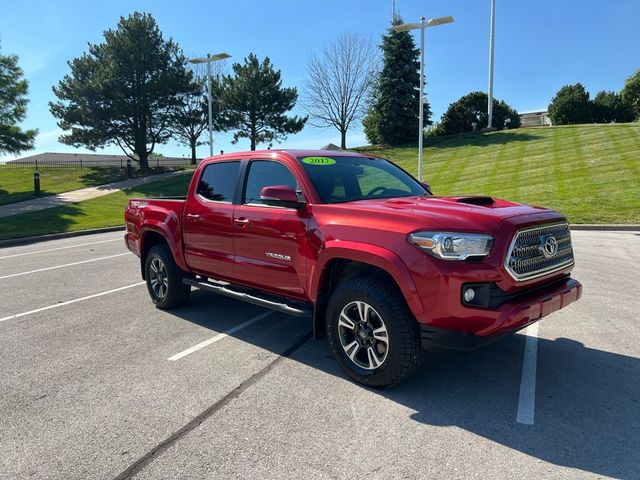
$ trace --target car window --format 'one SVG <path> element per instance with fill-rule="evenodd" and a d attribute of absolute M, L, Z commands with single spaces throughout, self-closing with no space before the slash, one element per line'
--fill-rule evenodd
<path fill-rule="evenodd" d="M 238 161 L 213 163 L 206 166 L 202 174 L 198 184 L 197 193 L 208 200 L 232 203 L 238 178 L 240 162 Z"/>
<path fill-rule="evenodd" d="M 398 178 L 380 168 L 378 165 L 362 165 L 360 170 L 356 175 L 359 188 L 363 195 L 374 195 L 383 193 L 387 190 L 393 190 L 399 195 L 404 194 L 411 195 L 411 187 L 404 183 Z"/>
<path fill-rule="evenodd" d="M 298 159 L 312 181 L 317 192 L 324 203 L 337 203 L 361 200 L 424 195 L 428 193 L 423 186 L 407 173 L 392 163 L 383 159 L 363 157 L 319 157 L 299 157 Z"/>
<path fill-rule="evenodd" d="M 279 162 L 255 160 L 251 162 L 249 166 L 249 171 L 243 200 L 243 204 L 260 205 L 264 204 L 260 198 L 261 189 L 267 186 L 288 185 L 297 191 L 297 183 L 295 178 L 288 168 Z"/>

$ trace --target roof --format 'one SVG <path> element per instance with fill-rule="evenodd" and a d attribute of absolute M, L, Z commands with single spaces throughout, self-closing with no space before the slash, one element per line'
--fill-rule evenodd
<path fill-rule="evenodd" d="M 338 157 L 361 157 L 365 156 L 370 157 L 373 155 L 368 155 L 357 152 L 353 152 L 341 150 L 336 151 L 318 150 L 286 149 L 274 149 L 272 150 L 238 151 L 225 153 L 221 155 L 215 155 L 212 157 L 206 157 L 204 160 L 214 159 L 219 160 L 224 160 L 232 159 L 239 156 L 245 157 L 255 155 L 265 156 L 279 153 L 283 153 L 295 157 L 300 157 L 317 156 L 321 157 L 325 156 Z"/>
<path fill-rule="evenodd" d="M 323 150 L 328 150 L 337 151 L 342 150 L 341 147 L 338 146 L 332 143 L 330 143 L 321 148 Z"/>
<path fill-rule="evenodd" d="M 87 153 L 68 153 L 46 152 L 9 161 L 8 163 L 29 163 L 29 164 L 37 162 L 42 164 L 47 163 L 67 163 L 83 161 L 89 161 L 95 164 L 102 163 L 106 165 L 113 164 L 119 164 L 123 159 L 125 162 L 128 157 L 124 155 L 86 154 Z M 156 160 L 156 158 L 165 163 L 173 161 L 178 161 L 184 164 L 188 157 L 164 157 L 150 156 L 148 160 Z"/>
<path fill-rule="evenodd" d="M 541 109 L 537 110 L 534 110 L 522 112 L 518 112 L 520 116 L 525 115 L 535 115 L 548 114 L 548 110 L 546 109 Z"/>

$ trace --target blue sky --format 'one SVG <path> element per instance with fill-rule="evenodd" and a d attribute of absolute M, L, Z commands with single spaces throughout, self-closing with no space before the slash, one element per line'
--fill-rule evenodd
<path fill-rule="evenodd" d="M 3 54 L 16 53 L 30 83 L 30 101 L 25 127 L 40 129 L 36 149 L 23 155 L 51 151 L 83 151 L 59 144 L 56 139 L 61 133 L 48 109 L 48 102 L 54 98 L 51 89 L 68 71 L 66 62 L 86 51 L 88 42 L 101 42 L 103 30 L 116 27 L 119 17 L 137 11 L 152 13 L 166 37 L 173 36 L 188 56 L 227 51 L 239 62 L 252 51 L 261 58 L 268 55 L 282 72 L 284 85 L 302 88 L 309 53 L 320 50 L 342 32 L 358 32 L 369 36 L 377 43 L 391 20 L 391 0 L 245 0 L 196 2 L 189 0 L 174 2 L 112 0 L 107 2 L 35 1 L 5 3 L 0 21 L 0 41 Z M 589 0 L 496 0 L 495 96 L 506 101 L 520 111 L 546 107 L 554 93 L 564 84 L 581 81 L 593 95 L 600 90 L 619 90 L 628 76 L 640 67 L 640 41 L 638 37 L 640 0 L 612 0 L 608 2 Z M 450 103 L 468 92 L 487 89 L 488 62 L 489 0 L 396 0 L 397 9 L 406 22 L 418 21 L 421 15 L 430 18 L 453 14 L 457 23 L 428 30 L 426 46 L 427 95 L 436 121 Z M 319 130 L 309 126 L 281 145 L 294 148 L 316 148 L 330 142 L 339 143 L 339 132 L 329 129 Z M 247 140 L 232 146 L 230 134 L 215 133 L 214 149 L 228 151 L 249 149 Z M 169 143 L 156 149 L 165 155 L 188 156 L 188 148 Z M 365 144 L 365 139 L 359 123 L 347 137 L 349 147 Z M 120 153 L 119 147 L 108 147 L 104 153 Z M 201 146 L 198 152 L 202 157 L 208 153 L 208 146 Z"/>

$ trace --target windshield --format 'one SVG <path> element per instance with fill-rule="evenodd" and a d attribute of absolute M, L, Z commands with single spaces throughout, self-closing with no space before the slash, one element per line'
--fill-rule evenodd
<path fill-rule="evenodd" d="M 423 186 L 407 173 L 389 161 L 383 159 L 364 157 L 330 157 L 306 156 L 298 159 L 312 181 L 317 192 L 324 203 L 337 203 L 361 200 L 428 195 L 427 191 Z"/>

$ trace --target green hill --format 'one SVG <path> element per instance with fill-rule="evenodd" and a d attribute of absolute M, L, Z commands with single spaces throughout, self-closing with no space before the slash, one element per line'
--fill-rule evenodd
<path fill-rule="evenodd" d="M 424 139 L 423 179 L 431 184 L 434 193 L 443 195 L 464 194 L 482 194 L 554 208 L 564 213 L 572 223 L 640 223 L 640 123 L 627 124 L 587 125 L 533 128 L 483 134 L 468 134 Z M 400 147 L 391 149 L 364 148 L 359 150 L 377 154 L 393 160 L 413 174 L 417 174 L 417 147 Z"/>

